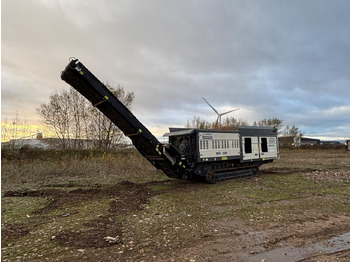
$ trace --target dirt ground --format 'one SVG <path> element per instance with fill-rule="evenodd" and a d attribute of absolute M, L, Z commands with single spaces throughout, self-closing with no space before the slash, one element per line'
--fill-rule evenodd
<path fill-rule="evenodd" d="M 256 261 L 260 262 L 277 261 L 350 261 L 350 154 L 344 151 L 328 152 L 305 152 L 285 151 L 275 163 L 264 166 L 258 176 L 221 182 L 214 185 L 182 180 L 168 180 L 139 183 L 124 181 L 111 185 L 62 184 L 41 186 L 36 189 L 3 190 L 2 199 L 2 261 L 100 261 Z"/>

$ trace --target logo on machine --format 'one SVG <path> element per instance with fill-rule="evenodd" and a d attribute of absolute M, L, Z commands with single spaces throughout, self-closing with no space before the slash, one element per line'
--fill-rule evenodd
<path fill-rule="evenodd" d="M 202 135 L 202 139 L 213 139 L 213 137 L 211 133 L 203 133 L 205 134 L 200 134 L 201 137 Z"/>

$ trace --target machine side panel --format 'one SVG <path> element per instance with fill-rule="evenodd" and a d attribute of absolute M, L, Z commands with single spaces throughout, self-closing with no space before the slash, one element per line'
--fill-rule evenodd
<path fill-rule="evenodd" d="M 200 131 L 198 134 L 198 141 L 197 145 L 199 154 L 198 162 L 205 161 L 216 161 L 227 160 L 240 157 L 239 133 L 233 132 L 204 132 Z"/>

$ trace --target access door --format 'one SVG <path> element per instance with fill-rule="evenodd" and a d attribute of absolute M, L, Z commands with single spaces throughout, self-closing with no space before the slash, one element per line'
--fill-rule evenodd
<path fill-rule="evenodd" d="M 277 158 L 278 151 L 277 142 L 277 138 L 275 137 L 259 137 L 260 149 L 260 157 L 264 159 L 275 158 Z"/>
<path fill-rule="evenodd" d="M 243 160 L 246 160 L 259 159 L 259 148 L 258 141 L 259 141 L 257 136 L 243 136 L 242 139 L 242 146 Z"/>

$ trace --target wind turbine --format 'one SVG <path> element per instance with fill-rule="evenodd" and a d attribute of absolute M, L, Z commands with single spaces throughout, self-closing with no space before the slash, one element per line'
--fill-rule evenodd
<path fill-rule="evenodd" d="M 209 105 L 218 116 L 217 121 L 215 121 L 219 124 L 217 125 L 221 125 L 221 116 L 225 115 L 226 114 L 231 113 L 231 112 L 239 110 L 239 108 L 235 109 L 222 113 L 220 113 L 211 105 L 210 104 L 204 97 L 202 97 L 205 102 Z"/>

